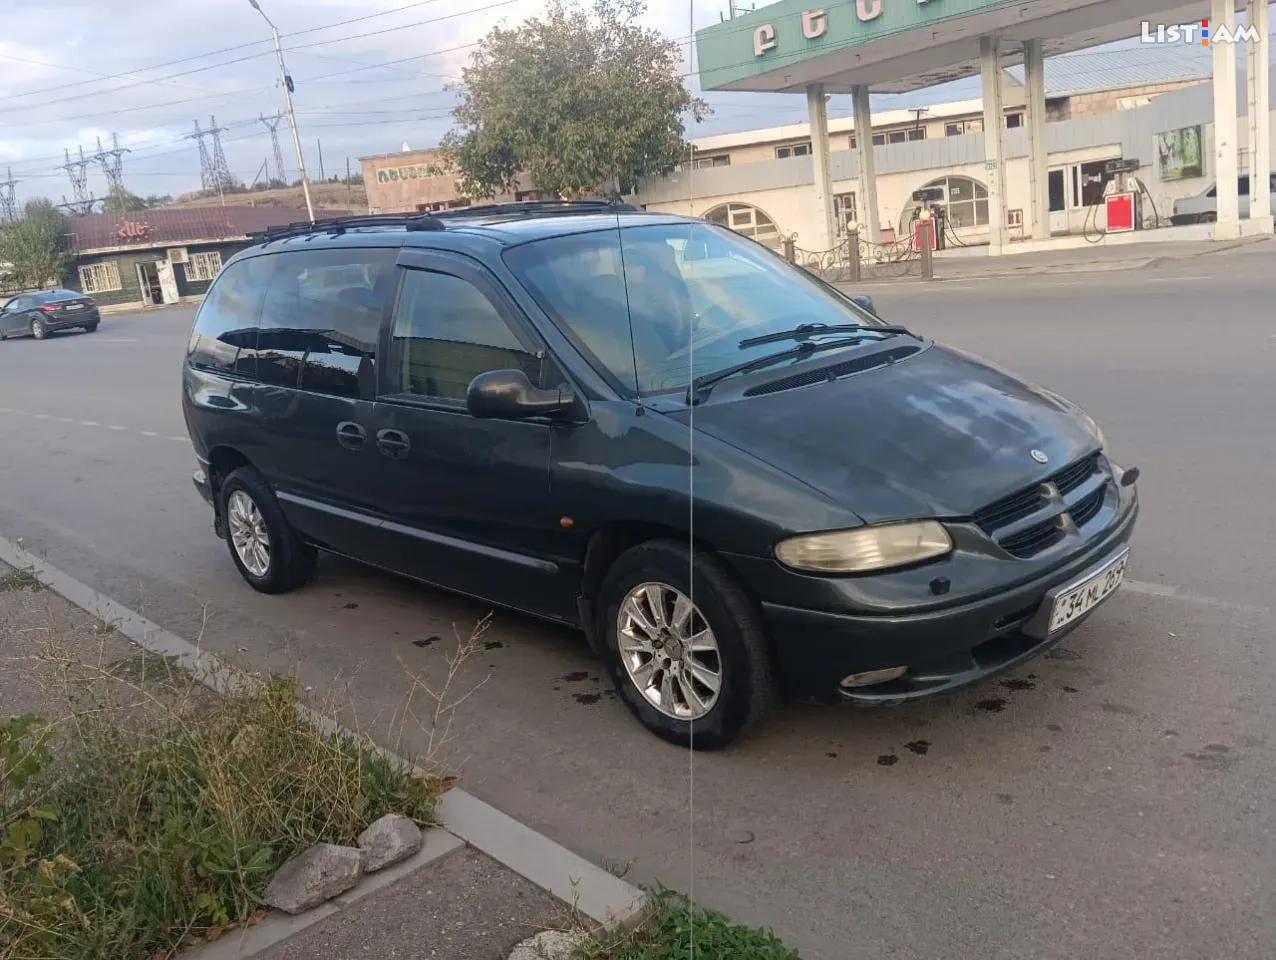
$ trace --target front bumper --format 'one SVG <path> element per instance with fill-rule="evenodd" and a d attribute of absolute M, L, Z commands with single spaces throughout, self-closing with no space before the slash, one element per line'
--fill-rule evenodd
<path fill-rule="evenodd" d="M 933 698 L 985 680 L 1044 652 L 1087 619 L 1090 612 L 1048 636 L 1042 622 L 1052 596 L 1102 567 L 1126 550 L 1139 512 L 1136 500 L 1118 522 L 1049 574 L 974 602 L 909 615 L 861 616 L 806 609 L 765 602 L 761 604 L 781 680 L 787 692 L 801 698 L 827 702 L 845 701 L 864 706 L 895 705 Z M 849 675 L 907 666 L 904 677 L 874 686 L 845 689 L 839 683 Z"/>

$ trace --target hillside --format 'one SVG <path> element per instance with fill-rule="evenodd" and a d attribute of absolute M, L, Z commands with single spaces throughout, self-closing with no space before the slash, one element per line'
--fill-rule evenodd
<path fill-rule="evenodd" d="M 367 211 L 366 191 L 362 184 L 347 185 L 343 184 L 321 183 L 310 186 L 313 205 L 316 211 Z M 227 204 L 278 207 L 292 209 L 305 209 L 305 199 L 300 186 L 227 194 L 226 199 Z M 185 194 L 178 198 L 170 207 L 191 207 L 220 205 L 218 196 L 207 197 L 191 194 Z"/>

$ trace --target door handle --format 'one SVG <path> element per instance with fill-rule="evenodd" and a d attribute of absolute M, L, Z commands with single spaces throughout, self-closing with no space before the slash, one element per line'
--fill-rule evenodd
<path fill-rule="evenodd" d="M 338 424 L 336 431 L 337 439 L 340 445 L 347 449 L 356 450 L 363 448 L 367 436 L 365 428 L 354 422 L 347 421 Z"/>
<path fill-rule="evenodd" d="M 400 431 L 391 429 L 378 430 L 376 444 L 378 449 L 383 455 L 397 459 L 405 459 L 410 451 L 410 441 L 407 435 Z"/>

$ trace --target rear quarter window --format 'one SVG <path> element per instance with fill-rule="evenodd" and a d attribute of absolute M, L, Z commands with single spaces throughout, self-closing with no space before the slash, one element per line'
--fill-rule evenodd
<path fill-rule="evenodd" d="M 260 256 L 234 262 L 223 270 L 208 292 L 198 312 L 188 350 L 188 363 L 192 368 L 251 377 L 255 375 L 254 365 L 257 331 L 257 318 L 262 298 L 271 274 L 273 256 Z"/>

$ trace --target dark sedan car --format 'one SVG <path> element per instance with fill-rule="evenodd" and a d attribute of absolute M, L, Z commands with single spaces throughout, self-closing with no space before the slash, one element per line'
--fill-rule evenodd
<path fill-rule="evenodd" d="M 281 231 L 234 257 L 201 305 L 184 366 L 184 412 L 199 463 L 194 479 L 242 576 L 256 590 L 274 594 L 304 585 L 321 549 L 585 631 L 629 709 L 656 735 L 701 749 L 724 746 L 762 716 L 774 692 L 861 705 L 900 704 L 948 693 L 1038 655 L 1080 624 L 1121 585 L 1137 512 L 1136 473 L 1112 462 L 1097 424 L 1072 403 L 903 326 L 886 324 L 859 304 L 758 244 L 711 223 L 600 205 L 509 204 L 417 217 L 347 219 Z"/>
<path fill-rule="evenodd" d="M 28 335 L 41 340 L 51 333 L 71 329 L 79 329 L 93 333 L 100 325 L 100 313 L 93 299 L 75 291 L 60 289 L 53 289 L 17 295 L 0 307 L 0 340 Z"/>

